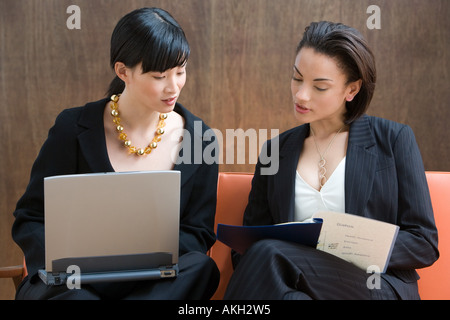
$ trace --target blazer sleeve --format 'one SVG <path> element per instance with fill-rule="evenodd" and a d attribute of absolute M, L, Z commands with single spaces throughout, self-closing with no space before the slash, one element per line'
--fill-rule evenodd
<path fill-rule="evenodd" d="M 207 160 L 203 156 L 201 163 L 196 164 L 193 157 L 191 163 L 185 163 L 174 168 L 180 170 L 182 175 L 190 176 L 187 182 L 182 186 L 181 193 L 180 234 L 180 241 L 179 254 L 182 255 L 188 252 L 195 251 L 206 253 L 216 240 L 214 229 L 217 194 L 218 168 L 218 153 L 219 149 L 217 139 L 210 129 L 202 122 L 203 130 L 203 134 L 207 129 L 209 134 L 211 134 L 209 141 L 201 141 L 201 139 L 193 134 L 191 135 L 200 140 L 191 144 L 202 143 L 202 155 L 209 151 L 212 155 L 211 159 Z M 192 149 L 192 158 L 196 151 Z"/>
<path fill-rule="evenodd" d="M 438 243 L 437 230 L 435 225 L 433 211 L 426 177 L 421 155 L 412 130 L 409 126 L 404 126 L 400 132 L 393 148 L 397 172 L 398 188 L 398 205 L 397 224 L 401 227 L 394 247 L 388 268 L 401 270 L 402 269 L 420 268 L 428 266 L 435 262 L 439 256 L 437 245 Z"/>
<path fill-rule="evenodd" d="M 261 156 L 260 156 L 256 165 L 250 193 L 248 199 L 248 203 L 245 210 L 243 220 L 243 225 L 248 225 L 252 226 L 261 225 L 272 225 L 274 222 L 271 211 L 271 205 L 269 202 L 269 198 L 268 194 L 270 179 L 271 175 L 267 175 L 261 174 L 262 170 L 266 167 L 261 160 Z M 263 146 L 262 154 L 271 154 L 271 140 L 268 140 Z"/>
<path fill-rule="evenodd" d="M 256 225 L 272 225 L 274 222 L 271 212 L 268 194 L 268 187 L 270 175 L 264 175 L 260 173 L 265 166 L 261 160 L 260 156 L 255 167 L 254 175 L 252 179 L 252 184 L 248 199 L 248 203 L 244 212 L 243 221 L 243 225 L 255 226 Z M 231 253 L 233 268 L 236 268 L 240 261 L 241 255 L 232 249 Z M 269 139 L 263 146 L 262 154 L 270 154 L 271 142 Z"/>
<path fill-rule="evenodd" d="M 15 219 L 12 229 L 12 236 L 14 240 L 24 252 L 28 273 L 31 278 L 37 274 L 38 270 L 45 267 L 45 248 L 44 225 L 44 178 L 48 176 L 56 175 L 64 173 L 73 173 L 76 169 L 75 153 L 76 139 L 72 131 L 74 127 L 71 125 L 73 117 L 67 110 L 58 116 L 53 127 L 49 130 L 49 134 L 40 151 L 32 167 L 29 183 L 24 194 L 17 203 L 14 213 Z"/>
<path fill-rule="evenodd" d="M 203 165 L 191 179 L 188 186 L 183 187 L 183 191 L 189 198 L 180 218 L 180 243 L 179 254 L 182 255 L 191 251 L 197 251 L 206 253 L 215 241 L 214 224 L 217 194 L 218 164 L 211 165 Z"/>

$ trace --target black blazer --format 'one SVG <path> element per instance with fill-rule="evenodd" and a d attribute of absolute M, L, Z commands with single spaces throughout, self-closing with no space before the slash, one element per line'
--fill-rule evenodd
<path fill-rule="evenodd" d="M 428 266 L 438 259 L 437 235 L 431 202 L 422 159 L 413 133 L 410 127 L 387 120 L 365 115 L 351 125 L 346 156 L 345 181 L 345 212 L 391 223 L 401 227 L 396 241 L 385 277 L 397 290 L 400 295 L 408 299 L 408 292 L 402 292 L 401 281 L 414 282 L 419 278 L 414 269 Z M 244 225 L 258 225 L 282 223 L 294 220 L 294 208 L 295 174 L 300 153 L 305 139 L 309 133 L 309 125 L 305 124 L 282 133 L 277 140 L 268 141 L 263 154 L 271 154 L 276 143 L 279 147 L 279 171 L 273 175 L 261 175 L 261 168 L 273 166 L 273 162 L 263 166 L 264 161 L 259 161 L 256 168 L 248 205 L 244 217 Z"/>
<path fill-rule="evenodd" d="M 114 171 L 107 154 L 106 144 L 103 121 L 103 111 L 109 99 L 103 99 L 84 106 L 65 110 L 58 116 L 33 166 L 29 184 L 24 194 L 18 202 L 14 213 L 15 219 L 12 230 L 12 237 L 24 252 L 29 276 L 34 277 L 39 269 L 44 268 L 45 263 L 44 226 L 44 198 L 43 181 L 44 177 L 57 175 Z M 183 162 L 175 165 L 174 170 L 181 170 L 180 232 L 180 255 L 190 251 L 199 251 L 205 253 L 215 241 L 214 226 L 218 171 L 218 161 L 207 165 L 195 152 L 203 151 L 209 145 L 208 150 L 218 150 L 217 143 L 212 136 L 212 131 L 199 119 L 178 103 L 174 109 L 185 118 L 185 135 L 180 153 L 180 158 Z"/>

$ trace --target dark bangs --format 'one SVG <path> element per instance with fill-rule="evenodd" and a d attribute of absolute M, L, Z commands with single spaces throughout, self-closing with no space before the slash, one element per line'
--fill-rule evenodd
<path fill-rule="evenodd" d="M 110 61 L 111 68 L 114 70 L 116 62 L 120 62 L 129 68 L 133 68 L 142 62 L 142 73 L 152 72 L 164 72 L 167 70 L 184 65 L 188 59 L 190 54 L 189 44 L 181 27 L 169 13 L 159 8 L 141 8 L 133 11 L 126 15 L 119 21 L 114 30 L 111 38 Z M 124 82 L 116 75 L 110 84 L 107 94 L 109 96 L 122 93 L 125 88 Z"/>
<path fill-rule="evenodd" d="M 163 72 L 169 69 L 184 65 L 188 58 L 190 53 L 190 48 L 188 42 L 182 29 L 170 14 L 163 10 L 156 8 L 143 8 L 134 11 L 128 14 L 121 19 L 113 32 L 111 39 L 111 66 L 113 69 L 116 62 L 123 62 L 127 67 L 132 68 L 142 62 L 143 73 L 152 71 Z"/>
<path fill-rule="evenodd" d="M 161 72 L 177 67 L 183 66 L 188 60 L 190 53 L 190 48 L 182 29 L 167 23 L 159 25 L 157 31 L 150 34 L 150 37 L 143 46 L 142 51 L 142 65 L 143 73 L 154 71 Z"/>

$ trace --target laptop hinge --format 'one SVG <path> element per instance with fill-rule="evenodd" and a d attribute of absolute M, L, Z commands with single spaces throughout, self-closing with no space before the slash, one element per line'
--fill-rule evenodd
<path fill-rule="evenodd" d="M 163 252 L 158 252 L 154 253 L 135 254 L 119 255 L 113 255 L 99 256 L 85 257 L 65 258 L 52 261 L 52 272 L 66 272 L 68 267 L 72 265 L 75 265 L 79 267 L 82 273 L 103 272 L 110 272 L 126 270 L 135 270 L 157 268 L 165 266 L 173 265 L 171 253 Z"/>

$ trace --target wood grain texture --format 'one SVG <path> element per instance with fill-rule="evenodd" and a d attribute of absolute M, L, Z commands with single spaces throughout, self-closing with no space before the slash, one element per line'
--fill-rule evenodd
<path fill-rule="evenodd" d="M 377 58 L 378 79 L 377 90 L 368 113 L 408 124 L 413 128 L 422 153 L 426 170 L 450 170 L 450 153 L 447 124 L 450 117 L 449 62 L 449 45 L 450 13 L 448 0 L 276 0 L 172 0 L 168 1 L 108 0 L 42 0 L 38 1 L 16 0 L 1 0 L 0 5 L 0 130 L 2 155 L 0 159 L 0 266 L 14 265 L 22 263 L 21 252 L 11 239 L 12 212 L 18 199 L 24 191 L 28 182 L 31 166 L 56 116 L 63 109 L 103 98 L 112 75 L 109 65 L 109 43 L 112 30 L 120 17 L 134 9 L 145 6 L 158 6 L 170 11 L 183 27 L 191 45 L 192 53 L 188 67 L 188 81 L 180 99 L 181 103 L 224 135 L 223 155 L 235 153 L 234 163 L 222 164 L 221 171 L 253 171 L 254 164 L 250 162 L 248 145 L 241 145 L 241 151 L 247 155 L 245 164 L 236 164 L 237 142 L 227 150 L 226 130 L 241 129 L 245 132 L 275 129 L 281 132 L 296 125 L 293 117 L 290 93 L 290 80 L 295 48 L 305 28 L 311 21 L 324 20 L 339 21 L 357 28 L 366 36 Z M 66 27 L 67 7 L 75 3 L 81 8 L 81 30 L 70 30 Z M 367 7 L 374 4 L 381 8 L 381 30 L 367 30 Z M 1 279 L 0 284 L 0 299 L 12 298 L 12 282 Z"/>

